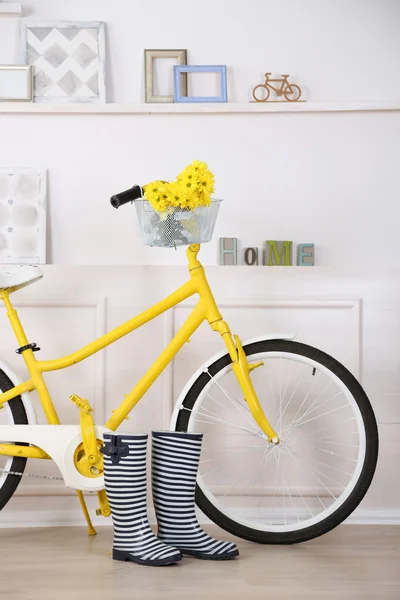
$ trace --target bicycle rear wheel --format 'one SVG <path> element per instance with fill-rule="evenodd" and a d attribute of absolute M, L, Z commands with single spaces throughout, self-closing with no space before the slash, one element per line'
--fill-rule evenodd
<path fill-rule="evenodd" d="M 250 363 L 265 362 L 251 374 L 262 407 L 281 440 L 279 446 L 270 444 L 253 419 L 232 370 L 231 360 L 228 354 L 211 364 L 197 379 L 187 393 L 180 407 L 176 422 L 176 431 L 201 431 L 204 435 L 202 455 L 196 493 L 197 504 L 216 524 L 244 539 L 262 543 L 286 544 L 306 541 L 328 532 L 351 514 L 363 498 L 371 482 L 376 466 L 378 451 L 378 434 L 374 414 L 366 394 L 351 373 L 333 358 L 314 348 L 300 343 L 280 340 L 270 340 L 248 344 L 244 349 Z"/>
<path fill-rule="evenodd" d="M 21 480 L 21 476 L 12 475 L 2 472 L 2 470 L 23 473 L 25 468 L 27 459 L 22 457 L 11 457 L 0 455 L 0 511 L 6 505 L 13 495 Z M 7 402 L 6 402 L 0 410 L 0 423 L 5 425 L 24 424 L 28 424 L 28 420 L 22 400 L 19 396 Z M 4 372 L 0 369 L 0 391 L 4 392 L 14 387 L 14 384 Z M 28 445 L 23 442 L 18 445 Z"/>
<path fill-rule="evenodd" d="M 268 86 L 266 85 L 260 84 L 254 88 L 252 94 L 255 101 L 260 102 L 266 102 L 268 99 L 270 95 L 270 90 Z"/>

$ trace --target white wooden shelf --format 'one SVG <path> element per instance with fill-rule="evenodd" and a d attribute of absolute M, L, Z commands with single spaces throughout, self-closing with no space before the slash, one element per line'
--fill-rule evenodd
<path fill-rule="evenodd" d="M 0 113 L 45 114 L 123 114 L 127 115 L 144 114 L 202 114 L 206 113 L 213 114 L 253 114 L 313 112 L 398 111 L 400 110 L 400 101 L 396 103 L 328 103 L 306 102 L 291 103 L 285 102 L 251 103 L 195 103 L 185 104 L 181 103 L 149 104 L 144 103 L 138 104 L 52 104 L 16 102 L 0 102 Z"/>
<path fill-rule="evenodd" d="M 0 18 L 5 17 L 17 17 L 21 15 L 22 13 L 22 7 L 20 3 L 8 2 L 1 2 L 0 0 Z"/>

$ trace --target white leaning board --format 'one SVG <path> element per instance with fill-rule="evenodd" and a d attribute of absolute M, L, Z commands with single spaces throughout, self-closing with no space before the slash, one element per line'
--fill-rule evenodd
<path fill-rule="evenodd" d="M 46 262 L 46 170 L 42 168 L 0 168 L 0 264 L 42 264 Z"/>

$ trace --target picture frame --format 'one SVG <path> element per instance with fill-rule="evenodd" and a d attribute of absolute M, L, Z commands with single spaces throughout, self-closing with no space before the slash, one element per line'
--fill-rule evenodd
<path fill-rule="evenodd" d="M 145 103 L 170 103 L 174 102 L 174 95 L 154 95 L 154 74 L 153 63 L 154 59 L 171 58 L 176 58 L 179 67 L 187 64 L 187 49 L 145 49 L 144 53 L 145 55 Z M 180 93 L 183 97 L 187 95 L 187 77 L 185 76 L 181 78 L 180 85 Z"/>
<path fill-rule="evenodd" d="M 199 103 L 208 102 L 212 103 L 228 101 L 227 88 L 227 71 L 225 65 L 190 65 L 182 66 L 178 65 L 174 67 L 174 101 L 178 103 Z M 181 83 L 182 75 L 186 75 L 189 73 L 215 73 L 220 73 L 220 96 L 194 96 L 182 95 L 181 90 Z"/>
<path fill-rule="evenodd" d="M 0 65 L 0 102 L 33 102 L 33 68 L 29 65 Z"/>
<path fill-rule="evenodd" d="M 45 103 L 106 103 L 105 70 L 105 23 L 101 22 L 63 21 L 34 21 L 22 20 L 20 24 L 20 56 L 21 62 L 33 66 L 34 70 L 33 83 L 33 101 Z"/>

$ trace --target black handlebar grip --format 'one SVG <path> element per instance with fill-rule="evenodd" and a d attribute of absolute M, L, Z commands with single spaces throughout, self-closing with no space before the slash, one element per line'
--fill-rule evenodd
<path fill-rule="evenodd" d="M 112 206 L 116 209 L 125 204 L 129 202 L 132 202 L 137 199 L 142 197 L 143 194 L 141 186 L 135 185 L 129 189 L 114 195 L 110 198 L 110 202 Z"/>

